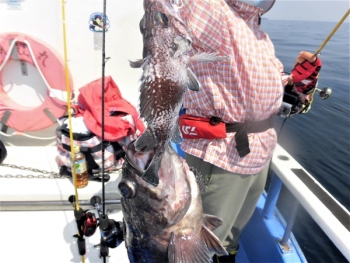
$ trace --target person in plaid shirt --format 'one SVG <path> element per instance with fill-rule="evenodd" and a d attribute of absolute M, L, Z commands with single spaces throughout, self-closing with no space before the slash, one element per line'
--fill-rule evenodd
<path fill-rule="evenodd" d="M 240 234 L 251 217 L 257 202 L 265 186 L 269 163 L 277 142 L 277 137 L 271 120 L 281 107 L 284 90 L 284 85 L 292 78 L 286 79 L 282 84 L 283 64 L 276 58 L 273 44 L 267 34 L 260 29 L 261 15 L 272 7 L 275 0 L 256 1 L 240 0 L 183 0 L 183 7 L 179 9 L 180 14 L 193 41 L 190 55 L 203 52 L 216 53 L 220 56 L 228 56 L 226 60 L 208 63 L 194 62 L 189 64 L 202 86 L 199 92 L 195 92 L 190 90 L 186 91 L 183 107 L 188 115 L 207 118 L 218 117 L 226 124 L 227 137 L 222 139 L 184 139 L 181 145 L 182 150 L 186 153 L 186 160 L 189 165 L 200 171 L 207 185 L 206 191 L 202 195 L 204 213 L 215 215 L 223 219 L 223 224 L 214 231 L 230 255 L 214 255 L 214 262 L 235 262 L 235 255 L 237 251 Z"/>

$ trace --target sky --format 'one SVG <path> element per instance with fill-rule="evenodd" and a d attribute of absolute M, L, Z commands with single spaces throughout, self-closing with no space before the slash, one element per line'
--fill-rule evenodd
<path fill-rule="evenodd" d="M 350 7 L 350 0 L 276 0 L 275 4 L 270 11 L 263 16 L 264 18 L 282 20 L 289 20 L 312 21 L 331 21 L 336 22 L 340 21 Z M 344 22 L 349 22 L 350 14 Z"/>

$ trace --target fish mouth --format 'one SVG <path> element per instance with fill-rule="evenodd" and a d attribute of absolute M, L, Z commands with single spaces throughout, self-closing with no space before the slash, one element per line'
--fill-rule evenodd
<path fill-rule="evenodd" d="M 132 170 L 138 175 L 141 177 L 145 172 L 145 171 L 152 160 L 154 155 L 154 151 L 153 150 L 145 152 L 137 152 L 134 145 L 135 140 L 131 141 L 127 147 L 127 149 L 125 155 L 125 160 L 129 165 Z"/>
<path fill-rule="evenodd" d="M 176 36 L 174 39 L 173 43 L 175 47 L 174 58 L 177 58 L 183 55 L 184 54 L 191 48 L 192 44 L 192 39 L 189 37 L 183 38 L 185 37 L 180 36 Z"/>

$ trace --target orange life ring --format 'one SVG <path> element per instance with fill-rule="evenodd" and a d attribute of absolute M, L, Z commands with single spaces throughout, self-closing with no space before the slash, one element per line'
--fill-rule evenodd
<path fill-rule="evenodd" d="M 6 121 L 5 125 L 10 127 L 18 131 L 31 131 L 40 130 L 50 126 L 54 123 L 51 116 L 51 120 L 47 113 L 57 119 L 65 114 L 67 109 L 67 102 L 66 83 L 64 62 L 54 50 L 46 44 L 36 38 L 18 32 L 0 33 L 0 121 L 4 115 L 10 113 Z M 36 107 L 29 107 L 20 105 L 11 99 L 4 90 L 3 83 L 3 69 L 8 61 L 12 59 L 15 52 L 19 60 L 27 62 L 34 66 L 38 71 L 47 87 L 47 94 L 42 104 Z M 74 91 L 71 75 L 69 74 L 70 89 Z"/>

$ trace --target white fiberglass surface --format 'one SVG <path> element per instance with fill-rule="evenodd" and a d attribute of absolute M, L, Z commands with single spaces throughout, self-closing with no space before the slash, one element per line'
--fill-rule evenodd
<path fill-rule="evenodd" d="M 30 107 L 36 107 L 41 105 L 45 99 L 47 95 L 47 88 L 43 80 L 38 71 L 34 66 L 29 63 L 11 60 L 9 60 L 6 64 L 2 72 L 2 86 L 8 97 L 18 104 L 23 106 Z M 26 72 L 27 73 L 23 74 L 22 69 L 24 67 Z"/>
<path fill-rule="evenodd" d="M 47 211 L 43 212 L 1 212 L 0 221 L 0 245 L 1 249 L 0 258 L 0 262 L 10 262 L 15 263 L 30 262 L 45 263 L 43 262 L 57 263 L 68 262 L 75 263 L 82 262 L 81 257 L 78 252 L 78 248 L 76 243 L 77 238 L 73 237 L 77 232 L 77 228 L 74 217 L 74 211 Z M 93 247 L 100 243 L 100 233 L 98 228 L 93 236 L 85 238 L 86 249 L 85 260 L 86 263 L 96 263 L 103 262 L 103 259 L 99 258 L 99 249 Z M 129 262 L 124 243 L 117 248 L 109 249 L 109 256 L 105 262 L 112 262 L 125 263 Z M 121 220 L 122 216 L 121 212 L 117 212 L 109 214 L 109 218 L 117 221 Z"/>

